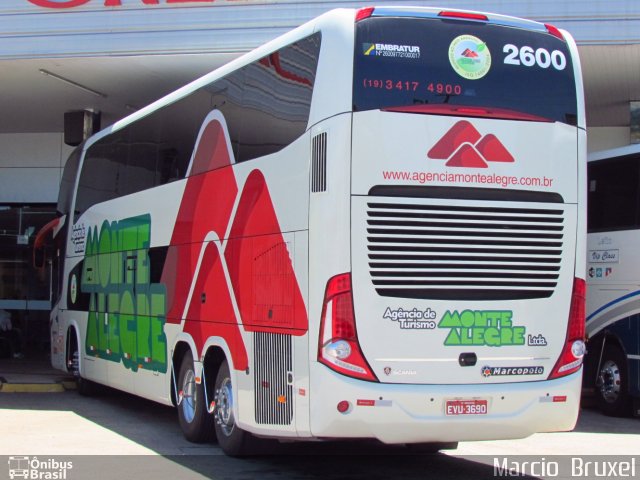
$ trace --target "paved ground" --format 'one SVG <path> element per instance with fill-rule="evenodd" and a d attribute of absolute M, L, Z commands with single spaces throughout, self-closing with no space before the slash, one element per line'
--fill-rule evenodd
<path fill-rule="evenodd" d="M 64 385 L 71 387 L 70 381 L 74 380 L 63 372 L 55 369 L 51 366 L 46 352 L 41 352 L 37 353 L 29 352 L 25 358 L 18 359 L 10 358 L 0 358 L 0 392 L 4 391 L 21 392 L 59 392 L 64 391 Z"/>
<path fill-rule="evenodd" d="M 557 459 L 556 455 L 578 456 L 591 455 L 638 455 L 640 451 L 640 419 L 605 417 L 595 410 L 583 409 L 576 431 L 566 433 L 540 434 L 520 440 L 460 443 L 459 449 L 436 455 L 417 454 L 402 448 L 356 443 L 307 443 L 280 446 L 275 456 L 238 459 L 227 458 L 215 444 L 194 445 L 186 441 L 181 434 L 174 409 L 109 389 L 90 399 L 61 388 L 59 393 L 9 393 L 5 383 L 0 393 L 0 480 L 8 475 L 9 456 L 28 456 L 39 460 L 72 461 L 75 467 L 67 473 L 66 479 L 138 478 L 169 479 L 213 478 L 220 479 L 344 479 L 348 480 L 397 479 L 407 480 L 436 478 L 471 479 L 494 478 L 496 473 L 493 463 L 495 457 L 532 455 L 534 460 Z M 35 366 L 24 376 L 24 364 L 5 360 L 0 362 L 0 376 L 14 385 L 60 385 L 65 378 L 45 366 Z M 529 478 L 573 478 L 540 474 Z M 640 479 L 640 457 L 636 457 L 637 475 Z M 596 478 L 591 474 L 581 478 Z"/>
<path fill-rule="evenodd" d="M 138 472 L 148 478 L 231 478 L 235 479 L 276 478 L 406 479 L 443 478 L 493 478 L 492 456 L 519 455 L 549 456 L 556 455 L 637 455 L 640 451 L 640 419 L 610 419 L 593 410 L 583 410 L 576 431 L 568 433 L 540 434 L 521 440 L 461 443 L 458 449 L 443 455 L 416 455 L 399 448 L 345 443 L 330 444 L 312 443 L 283 446 L 276 456 L 239 460 L 225 457 L 215 444 L 194 445 L 183 439 L 174 409 L 115 391 L 108 391 L 92 398 L 81 397 L 75 391 L 60 393 L 0 393 L 0 423 L 2 430 L 0 441 L 0 456 L 28 455 L 61 460 L 70 455 L 87 455 L 96 457 L 72 457 L 78 475 L 84 471 L 96 478 L 138 478 Z M 0 463 L 0 479 L 4 469 Z M 83 475 L 66 478 L 87 478 Z"/>
<path fill-rule="evenodd" d="M 2 439 L 10 438 L 10 442 L 0 441 L 0 455 L 67 454 L 96 455 L 106 454 L 127 455 L 159 454 L 164 455 L 201 454 L 219 454 L 215 444 L 196 445 L 184 440 L 179 428 L 175 409 L 119 392 L 110 390 L 91 397 L 82 397 L 72 390 L 61 393 L 0 393 L 0 424 L 3 430 Z M 552 455 L 556 454 L 571 455 L 640 455 L 640 419 L 606 417 L 594 410 L 583 410 L 577 428 L 572 432 L 534 435 L 526 439 L 505 441 L 461 442 L 457 450 L 450 452 L 458 455 Z M 319 444 L 304 444 L 312 450 L 319 448 Z"/>

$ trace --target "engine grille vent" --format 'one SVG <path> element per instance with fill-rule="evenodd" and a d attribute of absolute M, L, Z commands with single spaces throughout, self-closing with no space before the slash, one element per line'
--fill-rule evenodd
<path fill-rule="evenodd" d="M 293 418 L 292 335 L 285 335 L 259 332 L 254 334 L 254 348 L 255 358 L 254 363 L 255 419 L 256 423 L 270 425 L 291 425 Z"/>
<path fill-rule="evenodd" d="M 525 208 L 404 204 L 370 202 L 367 211 L 367 241 L 370 277 L 379 295 L 393 297 L 429 299 L 485 300 L 545 298 L 553 294 L 559 277 L 564 233 L 564 211 L 560 208 Z"/>
<path fill-rule="evenodd" d="M 311 190 L 313 192 L 322 192 L 326 191 L 326 171 L 327 149 L 327 133 L 323 132 L 312 138 L 312 167 Z"/>

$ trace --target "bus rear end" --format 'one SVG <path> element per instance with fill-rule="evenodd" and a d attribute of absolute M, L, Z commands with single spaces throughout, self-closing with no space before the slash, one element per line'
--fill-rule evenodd
<path fill-rule="evenodd" d="M 351 271 L 338 273 L 327 282 L 318 345 L 318 366 L 314 370 L 311 422 L 312 434 L 323 437 L 372 437 L 391 443 L 519 438 L 541 431 L 571 430 L 577 421 L 584 343 L 584 179 L 586 140 L 579 61 L 573 39 L 554 27 L 512 18 L 464 12 L 427 9 L 374 8 L 359 11 L 355 23 L 351 172 Z"/>

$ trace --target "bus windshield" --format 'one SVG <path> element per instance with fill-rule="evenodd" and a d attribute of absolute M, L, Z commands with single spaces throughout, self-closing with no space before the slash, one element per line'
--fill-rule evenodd
<path fill-rule="evenodd" d="M 493 116 L 516 119 L 556 121 L 576 126 L 577 102 L 573 65 L 567 44 L 553 35 L 536 31 L 487 23 L 433 19 L 373 17 L 357 23 L 354 65 L 353 110 L 360 111 L 379 109 L 398 109 L 426 113 L 456 114 L 472 116 L 482 108 L 501 113 Z"/>

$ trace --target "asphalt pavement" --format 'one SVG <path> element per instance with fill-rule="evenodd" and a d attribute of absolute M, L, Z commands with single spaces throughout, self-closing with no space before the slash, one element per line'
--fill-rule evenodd
<path fill-rule="evenodd" d="M 537 461 L 538 470 L 530 478 L 614 478 L 604 466 L 599 475 L 592 469 L 588 475 L 554 474 L 553 464 L 562 461 L 604 460 L 609 464 L 637 459 L 635 477 L 640 477 L 640 418 L 608 418 L 596 410 L 583 408 L 576 429 L 571 432 L 537 434 L 525 439 L 481 442 L 461 442 L 457 449 L 437 454 L 428 454 L 403 447 L 382 445 L 369 442 L 315 442 L 278 444 L 271 455 L 240 459 L 226 457 L 215 443 L 193 444 L 185 440 L 178 425 L 176 410 L 138 397 L 107 389 L 92 397 L 84 397 L 72 390 L 73 380 L 43 365 L 33 365 L 28 374 L 17 360 L 3 360 L 0 364 L 0 429 L 0 462 L 6 457 L 6 468 L 0 463 L 0 480 L 19 470 L 9 468 L 26 461 L 39 468 L 30 478 L 93 479 L 131 478 L 176 479 L 206 478 L 223 479 L 344 479 L 348 480 L 397 479 L 407 480 L 436 478 L 459 479 L 497 478 L 506 472 L 496 469 L 497 459 L 513 461 Z M 47 393 L 45 388 L 33 388 L 39 385 L 58 385 L 54 393 Z M 69 461 L 73 469 L 59 469 Z"/>

